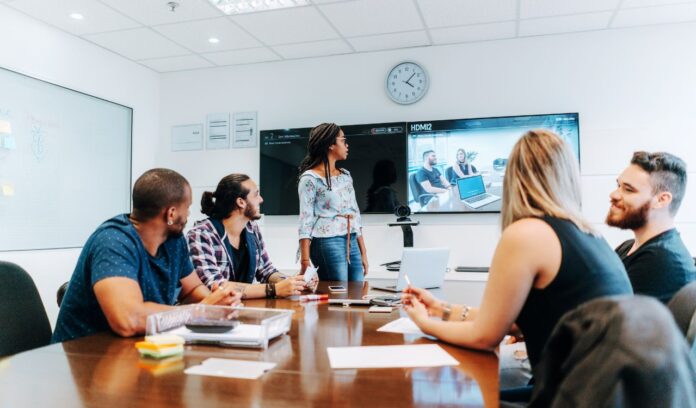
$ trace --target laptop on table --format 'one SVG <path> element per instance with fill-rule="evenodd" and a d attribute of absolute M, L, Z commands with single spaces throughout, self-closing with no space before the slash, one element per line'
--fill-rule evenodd
<path fill-rule="evenodd" d="M 437 288 L 442 286 L 447 268 L 447 264 L 449 256 L 449 248 L 404 248 L 398 277 L 396 283 L 384 286 L 380 285 L 371 286 L 371 289 L 382 290 L 395 293 L 402 292 L 408 285 L 404 277 L 407 274 L 412 285 L 416 287 L 428 289 Z"/>
<path fill-rule="evenodd" d="M 464 204 L 474 209 L 477 209 L 483 206 L 502 199 L 499 196 L 487 193 L 481 174 L 468 177 L 457 179 L 457 183 L 460 199 Z"/>

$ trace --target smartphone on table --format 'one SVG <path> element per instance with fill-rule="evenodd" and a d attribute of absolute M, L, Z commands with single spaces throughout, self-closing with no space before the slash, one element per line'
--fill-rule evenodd
<path fill-rule="evenodd" d="M 342 293 L 346 292 L 346 290 L 345 286 L 340 286 L 340 285 L 338 286 L 329 286 L 328 288 L 331 293 Z"/>

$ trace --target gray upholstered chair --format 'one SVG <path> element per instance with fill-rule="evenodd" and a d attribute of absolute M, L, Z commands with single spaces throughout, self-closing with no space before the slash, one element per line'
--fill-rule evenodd
<path fill-rule="evenodd" d="M 696 282 L 692 282 L 679 290 L 668 303 L 668 307 L 674 317 L 678 327 L 685 336 L 689 345 L 693 345 L 696 334 Z"/>
<path fill-rule="evenodd" d="M 666 307 L 656 299 L 645 296 L 620 296 L 592 300 L 565 314 L 556 326 L 545 347 L 541 360 L 535 368 L 535 383 L 529 407 L 657 407 L 696 408 L 696 372 L 695 363 L 689 356 L 689 348 Z"/>

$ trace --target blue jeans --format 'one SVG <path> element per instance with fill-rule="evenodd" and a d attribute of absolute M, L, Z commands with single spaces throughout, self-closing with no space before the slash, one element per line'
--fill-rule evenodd
<path fill-rule="evenodd" d="M 312 238 L 310 246 L 310 258 L 314 266 L 318 267 L 319 280 L 340 281 L 363 281 L 364 277 L 361 255 L 357 242 L 357 235 L 351 233 L 350 256 L 350 264 L 347 263 L 346 256 L 346 236 L 340 236 L 325 238 Z"/>

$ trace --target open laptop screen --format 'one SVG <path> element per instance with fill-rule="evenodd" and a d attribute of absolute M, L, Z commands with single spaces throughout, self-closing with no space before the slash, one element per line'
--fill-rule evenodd
<path fill-rule="evenodd" d="M 478 175 L 464 178 L 457 179 L 457 183 L 460 197 L 461 200 L 467 199 L 474 196 L 482 194 L 486 192 L 482 176 Z"/>

